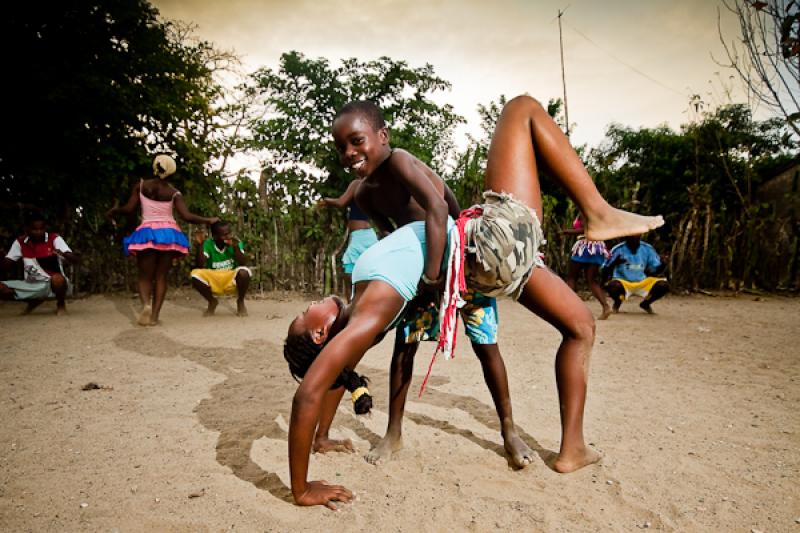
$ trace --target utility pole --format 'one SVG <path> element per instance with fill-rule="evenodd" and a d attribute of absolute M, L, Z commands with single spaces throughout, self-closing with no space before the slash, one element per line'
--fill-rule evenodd
<path fill-rule="evenodd" d="M 564 60 L 563 43 L 561 19 L 566 9 L 563 11 L 559 9 L 557 17 L 558 19 L 559 36 L 560 48 L 561 68 L 562 72 L 562 82 L 564 106 L 566 136 L 569 137 L 570 133 L 570 124 L 568 114 L 568 109 L 565 76 Z"/>

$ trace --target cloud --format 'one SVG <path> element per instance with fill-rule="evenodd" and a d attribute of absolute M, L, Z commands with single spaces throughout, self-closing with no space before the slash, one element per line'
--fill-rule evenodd
<path fill-rule="evenodd" d="M 347 56 L 368 60 L 384 55 L 408 61 L 413 67 L 431 63 L 439 75 L 453 83 L 453 91 L 436 99 L 449 102 L 477 128 L 476 106 L 505 94 L 509 97 L 526 91 L 544 101 L 562 95 L 557 16 L 564 3 L 552 1 L 499 0 L 495 2 L 443 0 L 426 1 L 375 0 L 367 3 L 350 0 L 317 1 L 197 0 L 158 0 L 153 3 L 166 17 L 197 23 L 199 36 L 244 56 L 246 67 L 276 66 L 281 53 L 295 49 L 311 57 L 323 56 L 334 62 Z M 686 0 L 644 2 L 637 0 L 572 0 L 564 16 L 565 58 L 570 119 L 579 125 L 573 140 L 593 144 L 599 142 L 608 123 L 653 126 L 667 122 L 677 127 L 684 119 L 690 93 L 704 91 L 720 67 L 711 60 L 711 50 L 720 55 L 715 3 Z M 735 36 L 736 27 L 726 20 L 728 30 Z"/>

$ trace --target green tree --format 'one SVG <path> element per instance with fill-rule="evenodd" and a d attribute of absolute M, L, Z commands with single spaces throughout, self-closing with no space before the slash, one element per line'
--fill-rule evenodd
<path fill-rule="evenodd" d="M 784 120 L 754 121 L 748 106 L 728 105 L 707 113 L 697 122 L 683 126 L 678 133 L 667 127 L 633 129 L 616 125 L 608 127 L 606 142 L 590 153 L 590 170 L 604 196 L 613 204 L 644 213 L 662 213 L 668 223 L 648 238 L 660 249 L 670 253 L 671 271 L 675 284 L 692 287 L 723 287 L 745 285 L 774 286 L 779 276 L 768 273 L 766 264 L 776 253 L 775 238 L 770 233 L 772 216 L 768 207 L 758 202 L 756 196 L 757 187 L 778 168 L 794 156 L 792 138 Z"/>
<path fill-rule="evenodd" d="M 130 185 L 128 177 L 137 177 L 155 152 L 163 151 L 177 154 L 182 178 L 177 184 L 205 196 L 214 189 L 213 180 L 205 180 L 204 166 L 214 150 L 209 151 L 214 99 L 220 94 L 208 61 L 219 56 L 207 42 L 187 42 L 187 28 L 159 21 L 157 10 L 144 0 L 126 0 L 118 2 L 91 3 L 67 2 L 45 8 L 28 3 L 10 4 L 1 24 L 5 50 L 22 49 L 25 53 L 9 54 L 7 68 L 16 82 L 4 84 L 10 128 L 6 132 L 0 165 L 0 183 L 7 199 L 38 205 L 63 224 L 79 222 L 74 216 L 96 218 L 114 199 L 125 195 Z"/>
<path fill-rule="evenodd" d="M 3 49 L 21 51 L 8 54 L 6 68 L 13 78 L 3 85 L 8 120 L 0 150 L 0 188 L 3 192 L 2 234 L 15 234 L 19 229 L 20 212 L 8 206 L 23 204 L 43 210 L 54 228 L 65 233 L 74 247 L 84 252 L 83 270 L 88 272 L 87 279 L 100 284 L 118 279 L 110 273 L 125 270 L 113 259 L 120 254 L 101 215 L 116 200 L 126 199 L 133 181 L 148 173 L 152 154 L 162 151 L 176 155 L 180 171 L 174 180 L 193 210 L 209 214 L 218 211 L 219 177 L 209 171 L 209 160 L 224 148 L 226 133 L 215 101 L 222 95 L 214 74 L 236 60 L 232 54 L 215 50 L 210 44 L 192 38 L 190 26 L 160 21 L 157 10 L 145 0 L 123 0 L 115 2 L 64 2 L 43 7 L 28 2 L 9 4 L 0 23 Z"/>
<path fill-rule="evenodd" d="M 340 166 L 333 146 L 330 128 L 337 111 L 349 101 L 368 99 L 380 104 L 391 133 L 393 146 L 405 148 L 441 173 L 452 146 L 453 128 L 464 119 L 454 113 L 451 106 L 437 104 L 430 99 L 433 94 L 450 88 L 450 83 L 435 75 L 432 65 L 412 69 L 406 62 L 383 57 L 372 61 L 362 61 L 352 58 L 343 60 L 340 66 L 335 67 L 325 58 L 308 58 L 298 52 L 290 52 L 282 55 L 279 69 L 262 68 L 253 75 L 253 87 L 261 98 L 266 113 L 251 124 L 253 149 L 265 151 L 268 159 L 278 172 L 275 176 L 293 203 L 307 204 L 321 194 L 331 195 L 342 191 L 351 179 Z"/>

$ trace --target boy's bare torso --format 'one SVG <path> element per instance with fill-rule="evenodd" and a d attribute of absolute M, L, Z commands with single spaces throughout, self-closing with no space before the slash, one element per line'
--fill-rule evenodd
<path fill-rule="evenodd" d="M 391 156 L 371 175 L 365 178 L 355 193 L 356 203 L 379 225 L 381 229 L 391 231 L 391 225 L 386 226 L 391 221 L 398 227 L 402 226 L 411 222 L 425 220 L 425 211 L 414 198 L 406 183 L 398 174 L 404 165 L 411 166 L 414 171 L 420 172 L 431 181 L 436 189 L 443 194 L 444 184 L 437 174 L 424 163 L 413 156 L 402 150 L 395 150 Z"/>

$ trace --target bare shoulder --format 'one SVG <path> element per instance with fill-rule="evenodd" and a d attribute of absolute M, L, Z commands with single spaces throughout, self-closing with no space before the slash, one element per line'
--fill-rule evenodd
<path fill-rule="evenodd" d="M 409 152 L 401 148 L 394 148 L 387 162 L 390 166 L 394 167 L 406 165 L 411 164 L 421 163 L 421 161 L 415 156 Z"/>
<path fill-rule="evenodd" d="M 387 169 L 394 176 L 407 179 L 413 176 L 427 175 L 432 172 L 426 164 L 408 151 L 401 149 L 394 149 L 390 158 L 386 161 Z"/>

